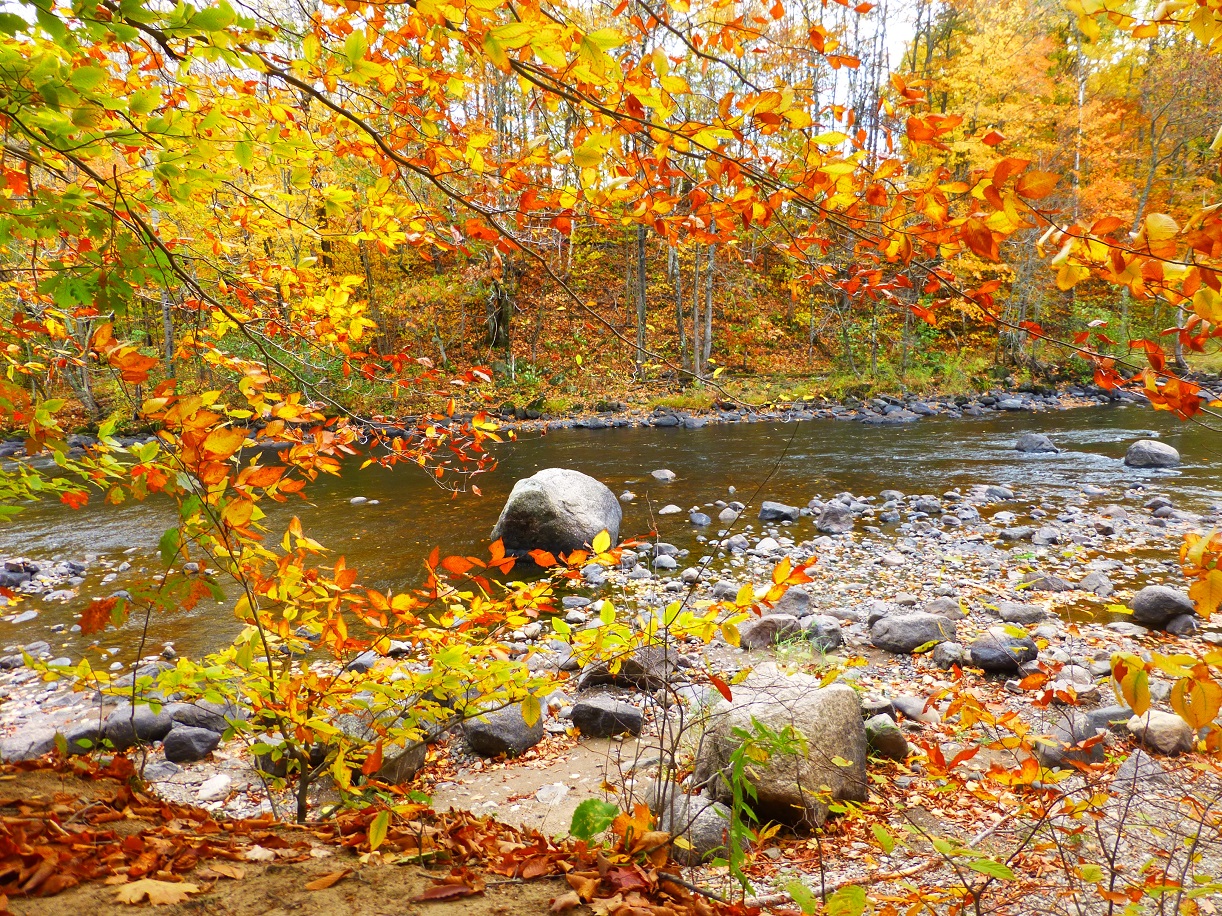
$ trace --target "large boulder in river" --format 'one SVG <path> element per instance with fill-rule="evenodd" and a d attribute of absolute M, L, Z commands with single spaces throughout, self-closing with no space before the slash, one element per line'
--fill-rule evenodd
<path fill-rule="evenodd" d="M 1126 452 L 1124 462 L 1127 466 L 1137 468 L 1165 468 L 1178 466 L 1181 462 L 1180 454 L 1174 447 L 1158 441 L 1149 439 L 1135 441 Z"/>
<path fill-rule="evenodd" d="M 867 741 L 858 694 L 845 684 L 820 687 L 820 678 L 802 674 L 787 676 L 770 664 L 757 667 L 742 683 L 733 686 L 733 700 L 719 703 L 712 708 L 700 745 L 693 781 L 724 801 L 733 797 L 729 783 L 732 753 L 743 743 L 736 730 L 756 733 L 756 722 L 777 733 L 788 727 L 801 734 L 806 747 L 774 748 L 765 762 L 752 764 L 746 773 L 757 795 L 751 805 L 760 822 L 771 820 L 810 827 L 821 825 L 828 815 L 828 804 L 837 801 L 865 801 L 869 795 L 866 769 Z"/>
<path fill-rule="evenodd" d="M 1130 602 L 1133 622 L 1146 627 L 1164 628 L 1170 620 L 1181 615 L 1191 615 L 1196 613 L 1192 600 L 1184 592 L 1165 586 L 1152 585 L 1141 589 Z"/>
<path fill-rule="evenodd" d="M 515 484 L 492 532 L 491 538 L 502 540 L 507 551 L 522 553 L 540 549 L 555 553 L 575 551 L 590 543 L 597 534 L 607 530 L 613 542 L 617 541 L 622 517 L 621 507 L 613 492 L 600 482 L 580 472 L 568 469 L 546 468 Z"/>
<path fill-rule="evenodd" d="M 1026 433 L 1019 438 L 1015 447 L 1017 451 L 1027 453 L 1056 453 L 1060 451 L 1048 436 L 1038 433 Z"/>

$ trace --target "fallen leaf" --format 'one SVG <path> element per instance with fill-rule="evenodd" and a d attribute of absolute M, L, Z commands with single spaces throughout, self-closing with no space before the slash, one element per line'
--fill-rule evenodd
<path fill-rule="evenodd" d="M 272 861 L 276 858 L 275 853 L 271 850 L 258 845 L 255 845 L 246 852 L 246 859 L 251 861 L 262 862 Z"/>
<path fill-rule="evenodd" d="M 305 884 L 306 889 L 312 891 L 324 890 L 333 886 L 353 872 L 352 869 L 344 869 L 340 871 L 327 874 Z"/>
<path fill-rule="evenodd" d="M 550 908 L 551 913 L 561 913 L 573 908 L 580 906 L 582 902 L 578 894 L 574 891 L 569 891 L 552 901 Z"/>
<path fill-rule="evenodd" d="M 214 863 L 200 873 L 205 871 L 213 875 L 230 878 L 236 880 L 240 880 L 244 878 L 246 873 L 245 869 L 240 866 L 227 863 Z"/>
<path fill-rule="evenodd" d="M 465 884 L 443 884 L 432 887 L 418 895 L 409 899 L 409 902 L 422 902 L 448 900 L 474 895 L 481 892 Z"/>
<path fill-rule="evenodd" d="M 191 883 L 175 883 L 149 879 L 144 879 L 119 887 L 116 897 L 117 902 L 132 904 L 139 904 L 147 898 L 151 905 L 170 905 L 184 902 L 193 894 L 200 894 L 200 887 Z"/>

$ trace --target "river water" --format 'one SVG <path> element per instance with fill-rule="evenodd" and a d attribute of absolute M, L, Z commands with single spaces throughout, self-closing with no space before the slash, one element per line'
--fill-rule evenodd
<path fill-rule="evenodd" d="M 669 502 L 687 509 L 723 498 L 755 502 L 771 498 L 797 505 L 846 490 L 866 497 L 891 487 L 910 493 L 934 493 L 981 484 L 1004 484 L 1033 506 L 1044 496 L 1066 497 L 1091 483 L 1117 495 L 1137 482 L 1171 497 L 1179 508 L 1201 511 L 1222 501 L 1222 434 L 1137 406 L 998 415 L 979 419 L 927 419 L 907 425 L 880 427 L 834 420 L 712 425 L 697 430 L 632 428 L 531 433 L 496 448 L 498 470 L 478 479 L 483 496 L 464 493 L 454 499 L 413 466 L 359 469 L 354 461 L 341 477 L 324 479 L 309 488 L 309 501 L 269 507 L 271 539 L 277 541 L 290 514 L 299 514 L 309 534 L 359 570 L 362 583 L 380 589 L 404 590 L 420 580 L 423 559 L 435 545 L 444 553 L 486 554 L 487 537 L 514 482 L 544 467 L 573 467 L 603 481 L 617 493 L 632 490 L 638 499 L 624 505 L 623 537 L 657 530 L 660 537 L 681 547 L 697 547 L 686 513 L 658 518 L 653 513 Z M 96 554 L 133 567 L 105 586 L 99 582 L 105 570 L 92 565 L 77 598 L 62 604 L 31 596 L 17 610 L 39 610 L 37 619 L 21 624 L 0 621 L 0 648 L 46 638 L 55 651 L 76 659 L 85 648 L 79 637 L 49 631 L 57 623 L 69 628 L 90 597 L 107 595 L 144 567 L 153 572 L 156 541 L 174 519 L 171 505 L 157 501 L 113 507 L 95 502 L 77 512 L 53 503 L 33 504 L 0 532 L 0 556 L 20 555 L 35 560 L 83 560 Z M 239 629 L 227 606 L 208 599 L 190 612 L 177 611 L 152 623 L 152 646 L 172 639 L 181 654 L 216 650 Z M 1126 469 L 1121 461 L 1129 442 L 1155 436 L 1178 448 L 1185 463 L 1171 472 Z M 1046 432 L 1064 451 L 1055 455 L 1023 455 L 1012 448 L 1022 432 Z M 678 479 L 661 485 L 648 476 L 654 468 L 670 468 Z M 790 533 L 799 539 L 816 535 L 810 520 L 803 518 Z M 118 647 L 130 641 L 112 632 L 101 644 Z M 379 503 L 350 505 L 356 495 Z M 1168 557 L 1178 546 L 1168 540 Z"/>

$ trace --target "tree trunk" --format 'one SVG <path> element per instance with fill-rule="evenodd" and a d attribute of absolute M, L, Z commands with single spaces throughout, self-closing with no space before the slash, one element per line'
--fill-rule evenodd
<path fill-rule="evenodd" d="M 709 245 L 707 250 L 706 267 L 706 284 L 705 321 L 703 340 L 702 364 L 707 370 L 707 365 L 711 356 L 712 342 L 713 307 L 714 277 L 714 268 L 715 250 L 713 245 Z"/>
<path fill-rule="evenodd" d="M 636 249 L 636 267 L 637 293 L 636 316 L 637 321 L 636 332 L 636 373 L 643 377 L 645 358 L 647 306 L 646 245 L 647 227 L 643 224 L 637 226 Z"/>
<path fill-rule="evenodd" d="M 700 282 L 701 277 L 700 270 L 700 247 L 697 243 L 694 247 L 694 258 L 692 346 L 691 370 L 698 379 L 703 377 L 701 358 L 702 348 L 701 341 L 702 319 L 702 300 Z"/>
<path fill-rule="evenodd" d="M 685 368 L 690 367 L 687 357 L 687 347 L 681 271 L 677 249 L 672 246 L 668 246 L 668 268 L 674 287 L 675 321 L 680 359 Z"/>

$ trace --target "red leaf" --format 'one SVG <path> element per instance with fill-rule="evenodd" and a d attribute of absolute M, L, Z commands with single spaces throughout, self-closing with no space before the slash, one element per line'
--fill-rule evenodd
<path fill-rule="evenodd" d="M 709 676 L 710 681 L 717 690 L 728 702 L 732 702 L 732 694 L 729 686 L 721 679 L 710 673 Z"/>

